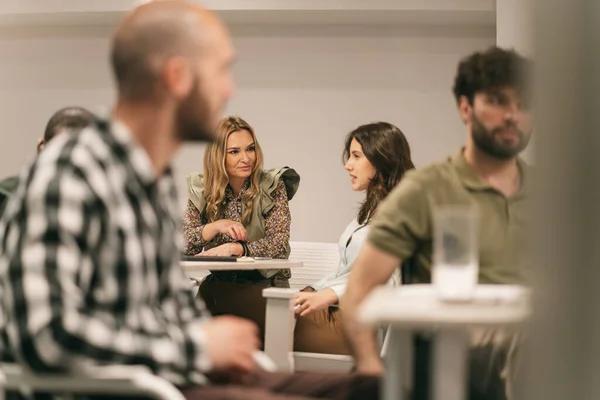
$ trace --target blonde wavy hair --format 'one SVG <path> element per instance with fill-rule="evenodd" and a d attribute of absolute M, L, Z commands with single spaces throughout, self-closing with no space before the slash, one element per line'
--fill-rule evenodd
<path fill-rule="evenodd" d="M 243 224 L 249 222 L 252 215 L 253 206 L 259 193 L 259 186 L 263 165 L 263 154 L 255 135 L 253 128 L 242 118 L 235 116 L 228 116 L 221 120 L 218 126 L 216 140 L 210 143 L 207 147 L 204 159 L 204 168 L 205 182 L 204 195 L 206 202 L 206 206 L 204 212 L 204 216 L 208 223 L 218 220 L 221 212 L 221 207 L 225 197 L 225 191 L 229 181 L 225 165 L 227 142 L 230 135 L 235 132 L 243 130 L 248 131 L 254 140 L 256 159 L 250 177 L 248 178 L 250 183 L 248 188 L 242 195 L 242 203 L 245 209 L 241 219 Z"/>

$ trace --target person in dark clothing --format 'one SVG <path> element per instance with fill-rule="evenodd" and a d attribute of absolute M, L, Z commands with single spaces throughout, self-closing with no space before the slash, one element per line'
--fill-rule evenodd
<path fill-rule="evenodd" d="M 37 146 L 38 153 L 45 147 L 47 143 L 59 133 L 64 132 L 78 132 L 87 126 L 92 122 L 94 117 L 91 112 L 81 107 L 76 107 L 72 106 L 63 108 L 55 112 L 49 120 L 46 126 L 43 137 L 39 139 Z M 0 182 L 0 216 L 1 218 L 9 198 L 15 191 L 19 182 L 19 177 L 15 175 L 4 178 Z"/>

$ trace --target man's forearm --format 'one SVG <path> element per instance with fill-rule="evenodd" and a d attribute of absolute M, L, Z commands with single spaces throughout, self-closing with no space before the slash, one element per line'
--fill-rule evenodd
<path fill-rule="evenodd" d="M 357 371 L 365 373 L 378 373 L 382 371 L 382 365 L 374 332 L 359 322 L 357 312 L 360 305 L 375 287 L 386 283 L 400 264 L 398 259 L 367 243 L 363 247 L 352 268 L 345 293 L 340 302 L 343 316 L 345 334 L 350 345 L 356 361 Z"/>
<path fill-rule="evenodd" d="M 65 368 L 76 369 L 86 365 L 117 364 L 124 364 L 128 365 L 139 364 L 147 366 L 157 374 L 186 380 L 192 372 L 201 373 L 211 368 L 209 356 L 206 352 L 202 327 L 203 321 L 197 320 L 183 326 L 172 324 L 165 326 L 161 332 L 149 334 L 139 330 L 124 328 L 116 329 L 99 319 L 73 311 L 63 311 L 64 318 L 57 316 L 45 327 L 35 334 L 28 331 L 22 331 L 21 336 L 33 344 L 31 352 L 20 348 L 17 355 L 31 367 L 39 371 L 55 371 Z M 85 330 L 85 326 L 94 328 Z"/>
<path fill-rule="evenodd" d="M 361 303 L 365 296 L 357 296 L 357 293 L 350 293 L 349 297 L 347 292 L 341 303 L 344 314 L 344 321 L 345 335 L 350 345 L 357 367 L 358 371 L 374 371 L 381 368 L 381 363 L 379 355 L 378 348 L 374 333 L 370 328 L 366 327 L 358 321 L 357 316 L 358 305 Z"/>

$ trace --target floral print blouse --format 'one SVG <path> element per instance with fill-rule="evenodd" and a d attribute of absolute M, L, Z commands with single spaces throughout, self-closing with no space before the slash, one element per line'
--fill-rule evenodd
<path fill-rule="evenodd" d="M 287 258 L 287 247 L 290 237 L 291 218 L 286 190 L 283 180 L 281 180 L 272 194 L 274 206 L 265 217 L 265 238 L 246 243 L 251 257 L 270 257 L 276 259 Z M 202 233 L 207 221 L 203 219 L 200 212 L 190 200 L 188 204 L 183 223 L 184 227 L 184 254 L 193 255 L 200 253 L 204 247 L 210 243 L 216 246 L 235 241 L 230 235 L 218 234 L 209 242 L 203 240 Z M 229 186 L 226 188 L 225 197 L 223 219 L 240 222 L 242 218 L 242 195 L 248 187 L 248 180 L 240 193 L 235 195 Z M 291 275 L 289 270 L 282 270 L 279 276 L 288 279 Z"/>

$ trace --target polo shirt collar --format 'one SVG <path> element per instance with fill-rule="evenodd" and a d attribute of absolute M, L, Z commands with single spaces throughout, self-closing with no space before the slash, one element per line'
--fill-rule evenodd
<path fill-rule="evenodd" d="M 450 158 L 450 162 L 454 167 L 461 181 L 466 188 L 473 190 L 484 190 L 493 189 L 490 185 L 483 180 L 467 162 L 464 156 L 464 146 Z M 529 167 L 521 158 L 517 158 L 517 164 L 520 175 L 520 186 L 519 190 L 514 197 L 520 197 L 525 195 L 527 191 L 527 186 L 529 185 L 528 172 Z"/>

